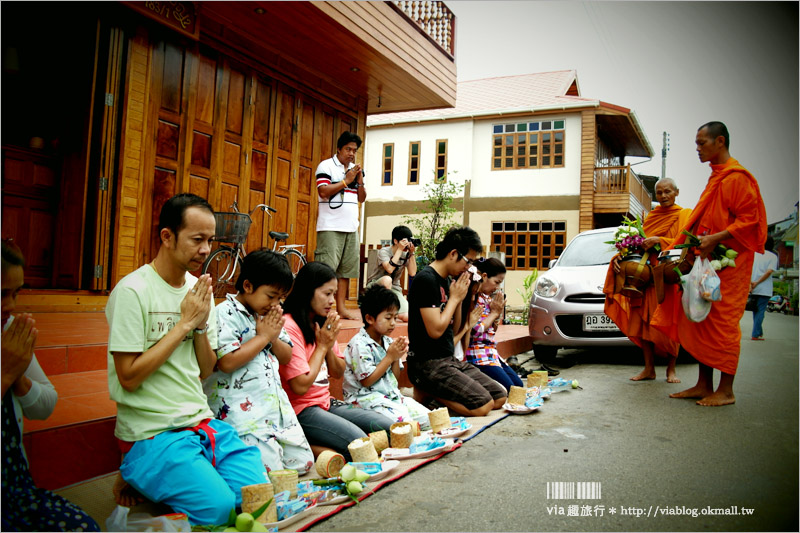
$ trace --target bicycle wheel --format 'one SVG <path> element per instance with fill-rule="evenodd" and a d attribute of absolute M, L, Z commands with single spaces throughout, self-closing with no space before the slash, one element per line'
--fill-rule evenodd
<path fill-rule="evenodd" d="M 203 266 L 202 273 L 211 275 L 214 295 L 215 298 L 224 298 L 226 294 L 236 292 L 235 285 L 240 269 L 240 263 L 237 259 L 237 250 L 227 246 L 222 246 L 216 250 L 208 257 Z"/>
<path fill-rule="evenodd" d="M 307 262 L 303 254 L 296 250 L 292 249 L 287 249 L 282 253 L 287 260 L 291 269 L 293 276 L 296 276 L 299 271 Z"/>

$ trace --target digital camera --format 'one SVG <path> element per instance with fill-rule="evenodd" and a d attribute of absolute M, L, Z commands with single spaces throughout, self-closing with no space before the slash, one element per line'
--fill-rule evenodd
<path fill-rule="evenodd" d="M 420 247 L 422 243 L 421 240 L 421 239 L 412 237 L 410 240 L 411 243 L 416 247 Z"/>

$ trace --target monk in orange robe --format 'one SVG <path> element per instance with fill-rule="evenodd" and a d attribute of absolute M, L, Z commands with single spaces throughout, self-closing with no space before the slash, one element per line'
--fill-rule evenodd
<path fill-rule="evenodd" d="M 679 345 L 663 333 L 650 326 L 650 320 L 656 309 L 658 303 L 655 288 L 652 283 L 646 287 L 643 298 L 631 298 L 615 292 L 615 273 L 619 271 L 618 256 L 610 263 L 604 287 L 606 298 L 604 311 L 617 325 L 623 333 L 642 349 L 645 363 L 644 370 L 629 379 L 635 381 L 655 379 L 655 354 L 668 357 L 667 372 L 667 382 L 679 383 L 675 370 Z M 643 228 L 647 236 L 642 247 L 651 254 L 650 263 L 657 264 L 657 251 L 654 247 L 659 244 L 661 250 L 669 249 L 673 241 L 687 221 L 691 213 L 691 209 L 685 209 L 674 203 L 679 191 L 672 179 L 665 178 L 658 181 L 655 186 L 656 198 L 660 205 L 651 211 L 644 221 Z"/>
<path fill-rule="evenodd" d="M 679 297 L 674 297 L 657 308 L 652 325 L 667 334 L 699 362 L 698 382 L 689 389 L 669 395 L 674 398 L 699 398 L 697 404 L 707 406 L 720 406 L 734 403 L 733 383 L 738 364 L 741 334 L 739 322 L 743 314 L 749 290 L 750 278 L 755 252 L 763 253 L 767 232 L 766 213 L 757 180 L 729 154 L 729 135 L 726 126 L 720 122 L 710 122 L 699 129 L 696 136 L 696 148 L 701 162 L 710 162 L 712 173 L 705 188 L 684 229 L 699 237 L 700 243 L 697 247 L 689 250 L 702 257 L 707 257 L 719 243 L 738 252 L 734 267 L 727 267 L 717 272 L 721 282 L 722 301 L 713 302 L 710 312 L 704 321 L 696 323 L 689 320 L 682 309 Z M 713 371 L 716 367 L 722 373 L 717 390 L 713 390 Z M 672 245 L 680 244 L 685 241 L 685 235 L 679 235 Z"/>

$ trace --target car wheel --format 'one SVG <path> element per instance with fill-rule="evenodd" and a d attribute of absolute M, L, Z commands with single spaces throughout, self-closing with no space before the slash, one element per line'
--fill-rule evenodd
<path fill-rule="evenodd" d="M 551 363 L 555 361 L 557 354 L 559 348 L 554 346 L 534 345 L 534 354 L 537 360 L 541 363 Z"/>

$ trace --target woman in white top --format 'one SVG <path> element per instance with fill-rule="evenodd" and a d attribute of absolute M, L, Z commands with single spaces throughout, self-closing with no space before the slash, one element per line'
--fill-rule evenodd
<path fill-rule="evenodd" d="M 39 365 L 33 351 L 38 332 L 33 319 L 29 314 L 11 315 L 15 308 L 16 299 L 24 281 L 24 261 L 20 249 L 10 239 L 2 241 L 2 320 L 3 324 L 2 343 L 2 438 L 3 448 L 2 475 L 2 530 L 54 531 L 59 530 L 100 531 L 98 524 L 78 507 L 61 497 L 46 490 L 37 488 L 30 474 L 22 441 L 23 425 L 22 415 L 30 419 L 45 419 L 53 412 L 57 398 L 57 392 Z"/>

